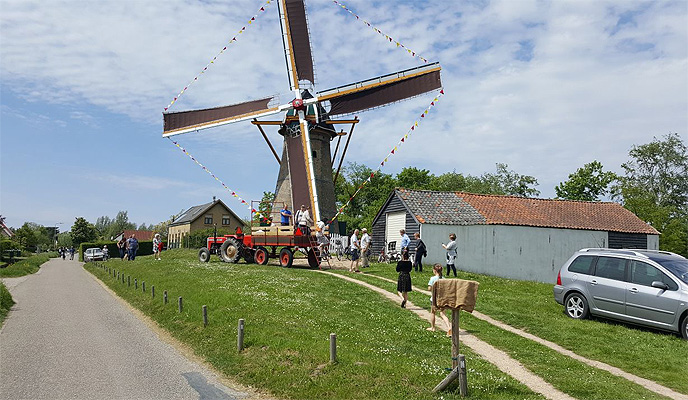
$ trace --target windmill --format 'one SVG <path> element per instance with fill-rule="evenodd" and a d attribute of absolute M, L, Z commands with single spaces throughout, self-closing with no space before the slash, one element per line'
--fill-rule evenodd
<path fill-rule="evenodd" d="M 334 126 L 338 124 L 347 124 L 351 125 L 337 171 L 337 176 L 358 118 L 333 120 L 332 116 L 340 116 L 382 106 L 441 88 L 440 67 L 438 63 L 429 64 L 311 94 L 307 87 L 313 88 L 315 83 L 310 41 L 304 0 L 279 0 L 278 3 L 287 73 L 294 99 L 286 104 L 274 105 L 276 97 L 268 97 L 231 105 L 206 109 L 163 113 L 164 122 L 163 137 L 186 133 L 242 121 L 250 120 L 257 126 L 280 166 L 276 189 L 276 200 L 297 207 L 302 204 L 310 206 L 314 221 L 334 216 L 336 211 L 332 168 L 344 131 L 337 132 Z M 277 125 L 283 138 L 283 150 L 280 158 L 262 129 L 262 125 Z M 261 121 L 257 119 L 285 112 L 283 121 Z M 334 158 L 331 153 L 331 140 L 338 138 Z"/>

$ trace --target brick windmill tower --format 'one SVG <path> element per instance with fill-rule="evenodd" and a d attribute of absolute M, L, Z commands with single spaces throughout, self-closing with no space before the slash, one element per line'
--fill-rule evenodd
<path fill-rule="evenodd" d="M 345 115 L 407 99 L 441 87 L 440 68 L 438 62 L 318 92 L 311 93 L 307 88 L 314 88 L 314 72 L 304 0 L 279 0 L 279 12 L 288 78 L 294 99 L 286 104 L 275 105 L 276 98 L 268 97 L 236 104 L 207 109 L 163 113 L 164 123 L 163 137 L 167 137 L 236 122 L 250 120 L 258 127 L 280 166 L 276 187 L 276 199 L 294 206 L 309 205 L 315 221 L 334 216 L 336 212 L 331 143 L 337 137 L 336 156 L 343 132 L 337 133 L 335 124 L 351 124 L 344 150 L 347 146 L 357 120 L 334 119 L 330 117 Z M 267 125 L 277 125 L 283 140 L 283 150 L 280 158 L 261 127 Z M 283 119 L 278 121 L 257 120 L 275 114 L 284 114 Z M 342 150 L 338 171 L 346 151 Z"/>

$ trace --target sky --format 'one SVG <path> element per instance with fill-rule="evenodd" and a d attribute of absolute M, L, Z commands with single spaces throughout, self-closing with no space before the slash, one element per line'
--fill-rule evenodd
<path fill-rule="evenodd" d="M 495 171 L 495 163 L 507 163 L 510 170 L 537 178 L 541 198 L 554 198 L 554 187 L 585 164 L 598 159 L 607 170 L 622 173 L 630 149 L 674 131 L 688 142 L 688 3 L 684 1 L 576 1 L 342 0 L 358 19 L 329 0 L 306 0 L 318 91 L 425 64 L 362 23 L 363 19 L 431 62 L 440 61 L 444 93 L 403 147 L 383 166 L 382 173 L 396 174 L 404 167 L 424 168 L 437 175 L 453 171 L 476 176 Z M 162 111 L 189 82 L 193 82 L 169 111 L 221 106 L 277 94 L 282 104 L 291 101 L 276 3 L 263 0 L 199 1 L 73 0 L 0 0 L 0 212 L 9 226 L 18 227 L 28 221 L 68 231 L 77 216 L 92 221 L 125 210 L 133 223 L 155 224 L 190 207 L 220 198 L 241 217 L 248 217 L 249 210 L 162 135 Z M 245 121 L 173 137 L 231 189 L 247 200 L 260 200 L 264 191 L 274 191 L 279 166 L 255 126 Z M 360 114 L 346 160 L 376 167 L 439 93 L 435 92 Z M 265 130 L 281 155 L 282 141 L 274 126 Z M 217 55 L 204 74 L 198 74 Z"/>

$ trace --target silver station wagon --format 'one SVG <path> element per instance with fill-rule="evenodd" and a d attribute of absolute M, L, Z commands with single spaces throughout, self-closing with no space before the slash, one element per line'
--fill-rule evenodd
<path fill-rule="evenodd" d="M 674 253 L 650 250 L 590 248 L 578 251 L 564 264 L 559 273 L 553 290 L 555 300 L 564 306 L 565 313 L 571 318 L 582 319 L 592 315 L 678 333 L 688 341 L 688 259 Z"/>

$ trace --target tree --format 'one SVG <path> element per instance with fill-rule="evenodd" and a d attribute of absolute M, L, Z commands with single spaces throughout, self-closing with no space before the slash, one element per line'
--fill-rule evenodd
<path fill-rule="evenodd" d="M 568 180 L 559 184 L 554 188 L 558 199 L 562 199 L 588 201 L 599 201 L 601 197 L 609 193 L 609 185 L 618 179 L 617 175 L 610 171 L 603 171 L 603 165 L 596 160 L 576 170 L 576 172 L 568 175 Z"/>
<path fill-rule="evenodd" d="M 423 169 L 421 170 L 414 167 L 405 167 L 396 175 L 397 185 L 399 187 L 410 189 L 427 190 L 430 188 L 432 181 L 436 178 L 427 170 Z"/>
<path fill-rule="evenodd" d="M 256 213 L 254 213 L 253 218 L 255 222 L 260 222 L 267 223 L 264 219 L 269 219 L 272 215 L 272 211 L 273 203 L 277 195 L 273 192 L 264 192 L 259 205 L 258 209 L 260 216 Z"/>
<path fill-rule="evenodd" d="M 129 222 L 128 217 L 128 211 L 119 211 L 110 226 L 109 236 L 112 237 L 121 233 L 125 230 L 135 230 L 137 227 L 135 223 Z"/>
<path fill-rule="evenodd" d="M 632 147 L 628 154 L 632 159 L 622 165 L 626 175 L 618 179 L 618 183 L 613 189 L 613 197 L 621 200 L 623 206 L 654 227 L 662 233 L 659 243 L 660 249 L 688 255 L 688 184 L 688 150 L 678 134 L 670 133 L 660 140 L 655 137 L 651 143 Z"/>
<path fill-rule="evenodd" d="M 533 187 L 538 185 L 537 179 L 531 176 L 521 175 L 512 170 L 508 170 L 508 164 L 498 163 L 496 165 L 497 173 L 486 173 L 481 176 L 481 180 L 484 187 L 478 193 L 518 196 L 521 197 L 531 197 L 539 195 L 540 192 Z"/>
<path fill-rule="evenodd" d="M 77 217 L 74 224 L 71 228 L 71 236 L 73 244 L 77 246 L 84 242 L 94 241 L 97 237 L 96 228 L 82 217 Z"/>
<path fill-rule="evenodd" d="M 35 234 L 33 230 L 28 223 L 24 223 L 21 227 L 15 230 L 15 235 L 14 240 L 20 245 L 23 250 L 35 251 L 38 243 L 38 239 Z"/>

